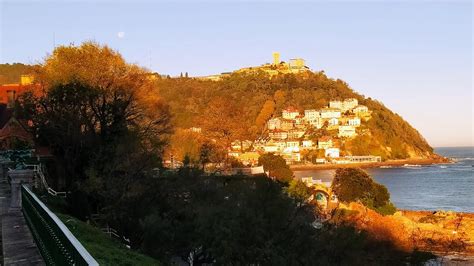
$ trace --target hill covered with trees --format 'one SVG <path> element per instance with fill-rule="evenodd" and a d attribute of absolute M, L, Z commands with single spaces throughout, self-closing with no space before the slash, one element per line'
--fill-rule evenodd
<path fill-rule="evenodd" d="M 241 73 L 235 73 L 218 81 L 203 80 L 190 78 L 162 78 L 156 81 L 160 95 L 170 105 L 174 118 L 175 126 L 183 128 L 200 127 L 207 129 L 212 137 L 221 140 L 226 147 L 232 140 L 253 140 L 262 135 L 265 130 L 265 124 L 268 119 L 280 115 L 282 110 L 288 106 L 294 106 L 301 111 L 305 109 L 316 109 L 326 107 L 330 100 L 352 98 L 358 99 L 358 103 L 366 106 L 372 111 L 371 118 L 358 129 L 363 133 L 354 138 L 341 142 L 341 150 L 348 155 L 378 155 L 385 159 L 427 158 L 433 156 L 433 150 L 421 134 L 400 116 L 390 110 L 378 101 L 357 93 L 348 86 L 344 81 L 327 77 L 324 72 L 308 72 L 298 74 L 282 74 L 271 77 L 263 72 Z M 315 139 L 323 135 L 337 135 L 337 133 L 319 130 L 311 136 Z"/>
<path fill-rule="evenodd" d="M 33 70 L 33 66 L 20 63 L 16 63 L 10 64 L 6 63 L 8 64 L 0 64 L 0 85 L 2 84 L 19 83 L 21 75 L 26 74 L 30 74 Z"/>

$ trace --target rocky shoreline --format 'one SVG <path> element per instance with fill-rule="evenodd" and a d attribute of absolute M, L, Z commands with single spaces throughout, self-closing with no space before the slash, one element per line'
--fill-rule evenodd
<path fill-rule="evenodd" d="M 407 251 L 420 250 L 430 252 L 436 255 L 437 259 L 433 260 L 431 265 L 440 265 L 438 263 L 445 265 L 474 265 L 474 213 L 457 212 L 447 211 L 427 211 L 399 210 L 395 214 L 383 216 L 370 209 L 357 203 L 351 203 L 348 205 L 339 207 L 351 211 L 341 219 L 331 222 L 341 223 L 341 220 L 352 224 L 360 230 L 364 230 L 372 237 L 378 240 L 389 241 L 399 248 Z"/>
<path fill-rule="evenodd" d="M 429 158 L 411 159 L 393 160 L 389 160 L 381 162 L 365 163 L 337 164 L 314 164 L 294 165 L 290 165 L 290 169 L 298 171 L 299 170 L 328 170 L 340 168 L 348 168 L 352 167 L 367 168 L 391 167 L 400 166 L 414 166 L 423 165 L 442 164 L 446 164 L 453 163 L 450 159 L 440 156 L 438 157 Z"/>

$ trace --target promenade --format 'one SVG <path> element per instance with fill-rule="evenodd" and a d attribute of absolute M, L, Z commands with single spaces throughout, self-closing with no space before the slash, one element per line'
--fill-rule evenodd
<path fill-rule="evenodd" d="M 12 192 L 6 176 L 0 166 L 0 212 L 1 234 L 1 239 L 2 257 L 0 263 L 3 265 L 45 265 L 39 251 L 28 227 L 20 207 L 20 191 L 16 191 Z"/>

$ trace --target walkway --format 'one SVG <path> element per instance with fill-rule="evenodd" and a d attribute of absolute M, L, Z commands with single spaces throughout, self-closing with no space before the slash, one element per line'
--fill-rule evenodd
<path fill-rule="evenodd" d="M 19 195 L 13 195 L 16 200 L 11 202 L 12 197 L 10 186 L 0 166 L 0 205 L 1 239 L 2 256 L 3 264 L 1 265 L 45 265 L 24 218 L 21 210 L 16 203 L 19 199 Z"/>

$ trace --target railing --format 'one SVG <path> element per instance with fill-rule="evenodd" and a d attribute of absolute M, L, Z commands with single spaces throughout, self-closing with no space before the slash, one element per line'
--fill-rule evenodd
<path fill-rule="evenodd" d="M 45 176 L 43 172 L 43 165 L 41 164 L 37 165 L 31 164 L 24 164 L 24 167 L 34 170 L 35 174 L 39 177 L 43 186 L 49 194 L 53 196 L 57 196 L 65 198 L 67 196 L 67 192 L 58 192 L 51 188 L 47 183 Z"/>
<path fill-rule="evenodd" d="M 22 208 L 25 218 L 40 251 L 47 265 L 98 265 L 97 261 L 91 256 L 88 252 L 56 215 L 49 210 L 26 186 L 22 185 Z"/>

